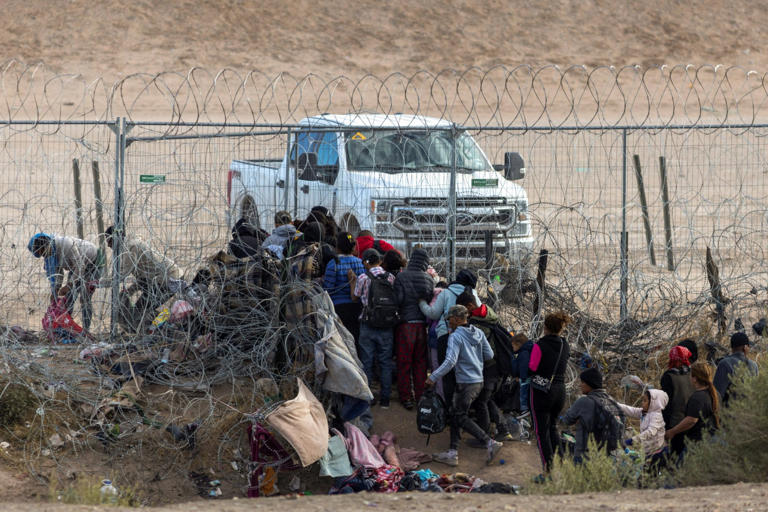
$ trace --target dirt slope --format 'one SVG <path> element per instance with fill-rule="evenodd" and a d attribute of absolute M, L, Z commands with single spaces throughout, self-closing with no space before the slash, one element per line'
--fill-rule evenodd
<path fill-rule="evenodd" d="M 190 67 L 256 69 L 272 74 L 283 70 L 300 76 L 310 72 L 355 76 L 453 68 L 554 64 L 610 65 L 680 63 L 740 65 L 765 70 L 768 54 L 762 43 L 768 35 L 768 11 L 749 1 L 724 2 L 713 0 L 633 2 L 614 0 L 557 0 L 550 2 L 528 2 L 521 0 L 489 0 L 482 2 L 448 0 L 366 2 L 343 0 L 332 2 L 291 1 L 199 0 L 158 1 L 76 0 L 53 2 L 46 0 L 5 0 L 0 25 L 0 62 L 14 57 L 29 62 L 43 60 L 58 71 L 110 78 L 134 72 L 187 71 Z"/>

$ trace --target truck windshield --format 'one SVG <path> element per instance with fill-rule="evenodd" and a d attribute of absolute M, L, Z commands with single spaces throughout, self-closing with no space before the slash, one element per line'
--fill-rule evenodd
<path fill-rule="evenodd" d="M 353 131 L 346 134 L 346 146 L 348 169 L 359 171 L 377 171 L 393 173 L 404 172 L 446 172 L 452 168 L 451 134 L 447 131 L 399 131 L 395 130 L 379 131 Z M 467 172 L 491 170 L 491 166 L 472 137 L 465 132 L 461 132 L 456 139 L 456 167 L 459 172 Z"/>

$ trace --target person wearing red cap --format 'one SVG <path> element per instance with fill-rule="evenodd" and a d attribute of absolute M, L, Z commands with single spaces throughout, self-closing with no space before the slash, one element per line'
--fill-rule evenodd
<path fill-rule="evenodd" d="M 668 370 L 661 376 L 660 387 L 668 395 L 669 400 L 662 413 L 667 430 L 672 429 L 685 417 L 686 403 L 695 390 L 690 375 L 690 362 L 691 352 L 683 346 L 675 346 L 670 350 Z M 680 432 L 670 439 L 670 451 L 679 458 L 684 448 L 684 435 Z"/>
<path fill-rule="evenodd" d="M 353 253 L 355 256 L 361 257 L 366 250 L 372 248 L 376 249 L 381 255 L 383 255 L 392 250 L 397 250 L 390 244 L 383 240 L 374 239 L 372 231 L 364 230 L 360 231 L 356 239 L 356 247 Z"/>

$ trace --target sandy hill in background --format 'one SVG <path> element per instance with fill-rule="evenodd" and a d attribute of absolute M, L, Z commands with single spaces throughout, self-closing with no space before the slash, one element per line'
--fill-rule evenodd
<path fill-rule="evenodd" d="M 189 67 L 255 69 L 271 74 L 286 71 L 299 76 L 310 72 L 358 77 L 368 73 L 382 75 L 394 72 L 412 73 L 418 70 L 464 69 L 471 66 L 486 68 L 496 65 L 584 64 L 589 66 L 639 64 L 645 66 L 682 63 L 738 65 L 757 70 L 767 69 L 768 11 L 757 2 L 712 0 L 636 2 L 600 0 L 569 0 L 534 2 L 519 0 L 452 1 L 421 1 L 391 0 L 375 2 L 341 0 L 332 2 L 269 0 L 258 1 L 230 0 L 119 1 L 115 0 L 4 0 L 0 28 L 0 60 L 16 58 L 29 62 L 44 61 L 56 71 L 82 74 L 89 79 L 101 76 L 112 82 L 116 77 L 135 72 L 186 71 Z"/>

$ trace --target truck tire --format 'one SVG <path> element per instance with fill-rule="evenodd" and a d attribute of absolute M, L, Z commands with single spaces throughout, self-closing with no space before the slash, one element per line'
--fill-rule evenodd
<path fill-rule="evenodd" d="M 261 228 L 260 223 L 258 208 L 252 198 L 247 196 L 241 201 L 240 216 L 236 221 L 240 218 L 244 218 L 248 224 L 259 229 Z"/>
<path fill-rule="evenodd" d="M 351 233 L 356 238 L 361 229 L 358 221 L 354 215 L 350 214 L 346 214 L 342 219 L 340 226 L 342 230 Z"/>

